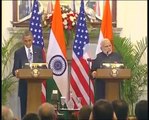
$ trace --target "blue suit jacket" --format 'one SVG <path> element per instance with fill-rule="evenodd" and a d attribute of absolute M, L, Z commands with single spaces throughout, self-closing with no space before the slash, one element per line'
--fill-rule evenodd
<path fill-rule="evenodd" d="M 14 62 L 13 71 L 13 75 L 15 75 L 15 70 L 20 69 L 24 67 L 25 63 L 28 63 L 27 55 L 26 54 L 25 47 L 24 46 L 22 47 L 15 52 L 14 57 Z M 42 48 L 41 48 L 37 46 L 33 46 L 33 62 L 36 63 L 42 63 L 43 61 L 42 52 Z"/>
<path fill-rule="evenodd" d="M 118 63 L 122 63 L 122 58 L 118 53 L 112 52 L 111 54 L 107 56 L 105 53 L 101 52 L 102 53 L 97 54 L 97 56 L 95 60 L 93 61 L 91 69 L 91 72 L 97 70 L 99 68 L 101 68 L 103 63 L 112 63 L 116 62 Z M 94 84 L 95 92 L 94 90 L 95 94 L 95 101 L 97 101 L 99 99 L 105 99 L 105 83 L 104 79 L 102 79 L 96 78 Z"/>

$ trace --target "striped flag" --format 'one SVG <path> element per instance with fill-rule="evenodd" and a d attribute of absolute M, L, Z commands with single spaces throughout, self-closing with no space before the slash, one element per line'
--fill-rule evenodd
<path fill-rule="evenodd" d="M 48 47 L 47 54 L 47 60 L 48 66 L 53 72 L 53 78 L 61 95 L 66 97 L 66 102 L 68 98 L 68 64 L 66 58 L 66 47 L 64 33 L 62 19 L 60 4 L 59 0 L 56 0 L 55 6 L 54 9 L 53 17 L 52 21 L 52 25 L 50 34 Z"/>
<path fill-rule="evenodd" d="M 52 0 L 50 0 L 48 3 L 47 9 L 47 13 L 52 13 L 53 9 L 53 7 Z"/>
<path fill-rule="evenodd" d="M 84 7 L 84 2 L 85 1 L 81 0 L 81 4 L 80 11 L 77 23 L 76 30 L 75 40 L 74 41 L 72 55 L 71 69 L 70 82 L 70 91 L 72 94 L 73 100 L 76 108 L 80 107 L 78 104 L 77 97 L 81 97 L 81 104 L 84 105 L 89 105 L 90 103 L 93 104 L 94 102 L 94 89 L 92 81 L 89 87 L 89 66 L 87 62 L 88 61 L 83 58 L 83 49 L 85 45 L 89 43 L 89 38 L 88 31 L 86 25 L 86 21 Z"/>
<path fill-rule="evenodd" d="M 95 11 L 98 16 L 100 16 L 100 3 L 99 2 L 101 1 L 96 1 L 95 6 Z"/>
<path fill-rule="evenodd" d="M 44 44 L 42 32 L 41 19 L 41 14 L 39 14 L 39 11 L 38 0 L 34 0 L 33 8 L 32 10 L 32 14 L 30 20 L 30 30 L 32 33 L 34 38 L 33 43 L 33 44 L 39 46 L 43 48 L 43 50 L 42 54 L 45 62 L 46 62 L 46 56 L 44 48 Z M 46 81 L 43 81 L 42 86 L 42 95 L 41 97 L 42 103 L 46 101 Z"/>
<path fill-rule="evenodd" d="M 113 38 L 112 25 L 112 17 L 111 13 L 109 0 L 106 0 L 105 3 L 103 17 L 102 19 L 100 32 L 99 37 L 97 48 L 96 53 L 97 55 L 100 51 L 101 53 L 100 44 L 103 38 L 108 38 L 111 42 L 113 46 L 113 41 L 112 36 Z"/>

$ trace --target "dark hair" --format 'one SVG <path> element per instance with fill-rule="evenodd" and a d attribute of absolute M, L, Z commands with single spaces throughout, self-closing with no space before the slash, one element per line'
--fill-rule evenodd
<path fill-rule="evenodd" d="M 146 100 L 142 100 L 140 101 L 136 104 L 135 111 L 136 118 L 139 120 L 148 120 L 148 106 L 147 108 L 148 101 Z"/>
<path fill-rule="evenodd" d="M 114 100 L 113 102 L 112 100 L 112 105 L 115 113 L 118 120 L 127 120 L 128 113 L 129 107 L 128 109 L 128 104 L 123 100 Z"/>
<path fill-rule="evenodd" d="M 92 112 L 92 107 L 88 105 L 84 106 L 80 109 L 78 118 L 80 119 L 78 120 L 88 120 L 90 116 L 91 110 Z"/>
<path fill-rule="evenodd" d="M 56 118 L 56 116 L 52 113 L 51 112 L 45 113 L 40 112 L 39 115 L 41 119 L 42 120 L 55 120 Z"/>
<path fill-rule="evenodd" d="M 40 120 L 39 116 L 35 113 L 29 113 L 25 115 L 22 120 Z"/>
<path fill-rule="evenodd" d="M 113 118 L 113 110 L 112 106 L 107 100 L 101 99 L 97 101 L 96 101 L 95 105 L 93 107 L 93 119 L 96 120 L 100 120 L 98 119 L 105 120 L 103 119 L 108 120 L 112 120 Z"/>
<path fill-rule="evenodd" d="M 23 34 L 22 38 L 24 38 L 26 36 L 32 36 L 33 38 L 32 32 L 28 30 L 26 30 Z"/>

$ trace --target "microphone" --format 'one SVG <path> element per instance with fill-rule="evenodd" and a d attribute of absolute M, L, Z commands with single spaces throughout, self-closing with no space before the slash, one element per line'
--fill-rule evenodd
<path fill-rule="evenodd" d="M 114 61 L 115 64 L 119 62 L 115 61 Z"/>
<path fill-rule="evenodd" d="M 107 51 L 106 55 L 108 56 L 109 55 L 109 51 Z"/>
<path fill-rule="evenodd" d="M 88 58 L 87 57 L 87 61 L 92 62 L 93 60 L 94 59 Z"/>

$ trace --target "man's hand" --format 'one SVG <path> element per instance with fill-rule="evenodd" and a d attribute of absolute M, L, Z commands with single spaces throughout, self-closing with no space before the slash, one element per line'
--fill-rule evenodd
<path fill-rule="evenodd" d="M 15 75 L 18 79 L 18 70 L 15 71 Z"/>
<path fill-rule="evenodd" d="M 98 72 L 94 71 L 92 73 L 92 77 L 95 78 L 96 77 L 96 73 Z"/>

